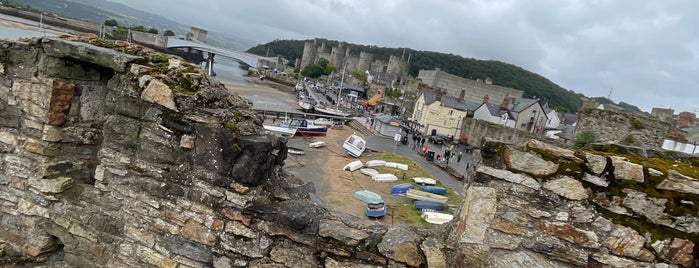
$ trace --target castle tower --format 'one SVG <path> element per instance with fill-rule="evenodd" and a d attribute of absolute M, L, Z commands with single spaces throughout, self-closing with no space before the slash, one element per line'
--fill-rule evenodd
<path fill-rule="evenodd" d="M 373 54 L 371 53 L 361 51 L 359 56 L 359 60 L 356 69 L 363 71 L 370 70 L 372 61 L 373 61 Z"/>
<path fill-rule="evenodd" d="M 331 52 L 329 61 L 331 65 L 336 66 L 338 69 L 342 69 L 344 63 L 346 51 L 344 43 L 340 43 L 337 47 L 333 47 Z"/>
<path fill-rule="evenodd" d="M 318 51 L 318 44 L 317 46 L 318 40 L 314 38 L 313 42 L 305 42 L 302 57 L 300 63 L 299 68 L 302 69 L 314 63 L 315 63 L 317 57 Z"/>

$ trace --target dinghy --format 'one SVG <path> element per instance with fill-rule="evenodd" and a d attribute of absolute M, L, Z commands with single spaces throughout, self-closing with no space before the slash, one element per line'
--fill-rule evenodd
<path fill-rule="evenodd" d="M 353 134 L 348 137 L 344 142 L 342 146 L 343 150 L 355 158 L 361 156 L 361 155 L 364 151 L 366 147 L 366 141 L 361 137 L 353 133 Z"/>
<path fill-rule="evenodd" d="M 445 195 L 446 193 L 447 192 L 445 187 L 431 186 L 422 186 L 421 185 L 420 190 L 425 192 L 437 194 L 441 195 Z"/>
<path fill-rule="evenodd" d="M 367 203 L 366 205 L 365 212 L 368 217 L 373 218 L 380 218 L 386 215 L 386 206 L 384 202 L 380 202 L 378 203 Z"/>
<path fill-rule="evenodd" d="M 356 161 L 351 162 L 344 166 L 343 169 L 344 170 L 355 171 L 359 169 L 364 166 L 362 162 L 360 160 L 356 160 Z"/>
<path fill-rule="evenodd" d="M 377 175 L 372 177 L 373 180 L 377 182 L 396 182 L 398 179 L 395 175 L 391 174 L 379 174 Z"/>
<path fill-rule="evenodd" d="M 315 142 L 309 143 L 309 147 L 314 148 L 318 148 L 323 147 L 325 146 L 325 142 L 323 141 L 319 141 Z"/>
<path fill-rule="evenodd" d="M 414 177 L 413 180 L 415 183 L 423 185 L 436 185 L 436 180 L 431 178 L 419 177 Z"/>
<path fill-rule="evenodd" d="M 360 171 L 361 173 L 370 177 L 373 177 L 380 174 L 379 173 L 377 170 L 369 168 L 361 168 Z"/>
<path fill-rule="evenodd" d="M 386 162 L 385 165 L 386 167 L 395 168 L 402 170 L 408 170 L 408 165 L 406 164 L 397 163 L 393 162 Z"/>
<path fill-rule="evenodd" d="M 443 204 L 433 202 L 417 200 L 415 201 L 414 202 L 414 206 L 417 210 L 424 211 L 422 210 L 435 211 L 441 211 L 445 208 Z"/>
<path fill-rule="evenodd" d="M 445 196 L 425 192 L 418 190 L 412 189 L 410 189 L 406 191 L 406 197 L 417 200 L 433 202 L 443 204 L 447 202 L 448 198 Z"/>
<path fill-rule="evenodd" d="M 354 194 L 355 198 L 356 198 L 361 201 L 367 203 L 382 203 L 384 202 L 380 195 L 376 193 L 366 190 L 359 190 L 361 191 L 356 191 Z"/>
<path fill-rule="evenodd" d="M 410 189 L 414 189 L 414 185 L 410 183 L 402 183 L 396 185 L 391 188 L 390 193 L 392 195 L 403 195 Z"/>
<path fill-rule="evenodd" d="M 422 216 L 422 217 L 426 222 L 434 224 L 440 224 L 440 225 L 448 222 L 452 220 L 454 216 L 453 215 L 439 212 L 425 211 L 423 211 Z"/>
<path fill-rule="evenodd" d="M 384 166 L 386 165 L 386 161 L 380 160 L 368 160 L 366 166 L 369 167 L 375 167 Z"/>

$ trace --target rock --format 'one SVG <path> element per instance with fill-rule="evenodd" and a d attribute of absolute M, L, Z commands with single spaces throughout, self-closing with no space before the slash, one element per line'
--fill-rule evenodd
<path fill-rule="evenodd" d="M 648 171 L 651 176 L 657 177 L 664 176 L 664 173 L 658 170 L 652 168 L 648 168 Z"/>
<path fill-rule="evenodd" d="M 319 236 L 336 240 L 340 242 L 344 245 L 354 247 L 358 245 L 362 240 L 366 239 L 369 235 L 368 233 L 362 230 L 354 229 L 349 227 L 343 223 L 338 221 L 324 219 L 320 221 L 319 228 Z"/>
<path fill-rule="evenodd" d="M 371 265 L 346 261 L 340 261 L 329 257 L 325 259 L 325 264 L 324 268 L 375 268 L 378 266 L 376 265 Z"/>
<path fill-rule="evenodd" d="M 48 124 L 56 126 L 62 125 L 66 120 L 67 112 L 70 107 L 72 99 L 74 94 L 75 88 L 75 84 L 62 82 L 60 81 L 54 80 L 52 84 L 52 93 L 51 93 L 48 118 Z"/>
<path fill-rule="evenodd" d="M 625 258 L 621 258 L 613 255 L 601 253 L 593 253 L 591 258 L 596 261 L 609 267 L 620 268 L 639 267 L 643 267 L 637 262 Z"/>
<path fill-rule="evenodd" d="M 532 139 L 527 142 L 526 145 L 527 147 L 540 150 L 557 157 L 566 159 L 574 162 L 580 164 L 582 164 L 584 161 L 575 155 L 575 152 L 571 150 L 558 147 L 547 144 L 538 140 Z"/>
<path fill-rule="evenodd" d="M 525 174 L 519 174 L 511 172 L 506 170 L 498 169 L 482 165 L 479 165 L 476 171 L 480 173 L 484 174 L 500 179 L 514 183 L 520 184 L 538 191 L 542 187 L 535 179 Z"/>
<path fill-rule="evenodd" d="M 180 147 L 187 149 L 193 149 L 195 146 L 195 136 L 191 135 L 185 135 L 187 134 L 183 135 L 182 136 L 180 140 Z"/>
<path fill-rule="evenodd" d="M 528 239 L 526 237 L 500 232 L 495 228 L 487 230 L 486 244 L 491 250 L 495 249 L 516 250 L 520 247 L 520 245 L 524 239 Z"/>
<path fill-rule="evenodd" d="M 316 260 L 315 254 L 309 254 L 308 250 L 304 247 L 300 247 L 287 240 L 283 240 L 281 241 L 277 241 L 271 250 L 269 254 L 270 259 L 276 262 L 283 264 L 287 267 L 322 267 Z"/>
<path fill-rule="evenodd" d="M 245 185 L 254 186 L 259 185 L 266 181 L 269 177 L 276 159 L 272 154 L 272 143 L 268 136 L 262 135 L 256 135 L 252 136 L 246 136 L 238 137 L 237 144 L 243 153 L 232 165 L 228 173 L 235 181 Z"/>
<path fill-rule="evenodd" d="M 461 211 L 457 217 L 458 221 L 454 231 L 455 236 L 457 241 L 463 243 L 475 243 L 479 244 L 484 242 L 486 232 L 494 218 L 497 207 L 497 192 L 494 188 L 471 186 L 466 191 Z"/>
<path fill-rule="evenodd" d="M 615 227 L 603 243 L 605 247 L 611 250 L 614 254 L 629 257 L 647 262 L 652 262 L 655 258 L 652 252 L 644 248 L 645 243 L 647 242 L 645 238 L 633 229 L 620 225 L 615 225 Z"/>
<path fill-rule="evenodd" d="M 230 221 L 225 224 L 225 228 L 224 230 L 229 233 L 231 233 L 235 235 L 244 237 L 249 239 L 253 239 L 258 237 L 258 233 L 251 229 L 242 223 L 238 221 Z"/>
<path fill-rule="evenodd" d="M 592 220 L 596 215 L 594 210 L 593 209 L 580 204 L 574 204 L 571 208 L 571 215 L 573 219 L 573 222 L 583 223 L 587 223 L 592 222 Z"/>
<path fill-rule="evenodd" d="M 508 169 L 515 169 L 538 177 L 554 175 L 557 172 L 559 165 L 550 161 L 542 159 L 539 155 L 527 152 L 523 152 L 507 147 L 504 154 L 504 159 Z"/>
<path fill-rule="evenodd" d="M 195 261 L 204 263 L 208 263 L 213 261 L 213 257 L 212 253 L 210 249 L 200 244 L 187 240 L 180 236 L 174 235 L 166 235 L 164 240 L 162 242 L 162 246 L 166 249 L 176 254 L 181 255 Z"/>
<path fill-rule="evenodd" d="M 175 103 L 173 93 L 169 86 L 159 80 L 152 80 L 144 90 L 141 94 L 141 99 L 149 102 L 158 104 L 169 109 L 174 111 L 178 111 L 177 105 Z"/>
<path fill-rule="evenodd" d="M 596 229 L 604 232 L 608 232 L 612 230 L 613 224 L 611 221 L 603 217 L 599 216 L 593 221 L 592 226 Z"/>
<path fill-rule="evenodd" d="M 643 166 L 641 165 L 629 162 L 626 158 L 617 156 L 610 156 L 611 161 L 614 168 L 614 175 L 616 179 L 631 180 L 639 182 L 644 182 Z"/>
<path fill-rule="evenodd" d="M 633 214 L 628 211 L 625 207 L 621 206 L 623 199 L 617 196 L 612 196 L 608 200 L 606 193 L 602 192 L 596 194 L 592 201 L 599 206 L 612 212 L 617 214 L 630 216 Z"/>
<path fill-rule="evenodd" d="M 660 258 L 668 261 L 672 263 L 680 265 L 684 267 L 691 267 L 694 261 L 693 257 L 693 253 L 695 244 L 692 242 L 687 240 L 676 238 L 671 239 L 673 240 L 667 239 L 663 240 L 659 240 L 652 244 L 653 249 L 657 252 Z"/>
<path fill-rule="evenodd" d="M 421 253 L 418 244 L 421 239 L 419 235 L 412 230 L 404 226 L 393 226 L 388 229 L 380 243 L 377 245 L 379 252 L 385 256 L 398 262 L 404 263 L 410 266 L 421 266 L 425 264 L 424 256 Z"/>
<path fill-rule="evenodd" d="M 587 166 L 592 173 L 596 175 L 599 175 L 603 173 L 606 167 L 607 163 L 607 158 L 604 156 L 597 155 L 588 153 L 585 153 L 585 157 L 587 160 Z"/>
<path fill-rule="evenodd" d="M 48 233 L 40 231 L 38 232 L 34 231 L 29 233 L 26 242 L 22 247 L 22 251 L 27 254 L 33 257 L 39 256 L 41 254 L 53 251 L 58 248 L 53 238 Z"/>
<path fill-rule="evenodd" d="M 29 185 L 34 188 L 44 193 L 50 193 L 54 194 L 56 193 L 60 193 L 70 188 L 74 185 L 74 180 L 69 177 L 59 177 L 52 179 L 33 179 L 33 178 L 29 180 Z"/>
<path fill-rule="evenodd" d="M 190 218 L 186 220 L 179 233 L 186 239 L 194 241 L 209 246 L 215 245 L 217 240 L 215 235 L 206 227 L 198 223 L 194 220 Z"/>
<path fill-rule="evenodd" d="M 443 245 L 441 241 L 433 238 L 427 238 L 420 246 L 421 249 L 425 256 L 427 264 L 427 267 L 442 268 L 447 268 L 446 262 L 445 249 L 445 245 Z"/>
<path fill-rule="evenodd" d="M 666 179 L 659 183 L 656 187 L 658 189 L 675 191 L 694 194 L 699 194 L 699 182 L 696 178 L 692 178 L 684 175 L 674 170 L 668 170 L 668 175 Z"/>
<path fill-rule="evenodd" d="M 497 251 L 492 251 L 488 257 L 488 267 L 496 267 L 507 268 L 511 267 L 546 268 L 552 268 L 563 267 L 565 266 L 552 260 L 541 254 L 523 250 L 515 251 L 508 251 L 501 250 Z"/>
<path fill-rule="evenodd" d="M 578 266 L 583 266 L 587 265 L 588 257 L 589 253 L 580 247 L 574 246 L 553 236 L 541 234 L 533 237 L 529 239 L 525 239 L 522 243 L 523 247 L 528 249 L 548 256 L 552 259 L 558 260 Z M 555 267 L 561 267 L 564 265 L 558 265 Z"/>
<path fill-rule="evenodd" d="M 582 200 L 587 198 L 588 196 L 587 190 L 584 188 L 580 182 L 572 178 L 567 176 L 563 176 L 563 177 L 545 182 L 542 187 L 559 195 L 572 200 Z"/>
<path fill-rule="evenodd" d="M 558 222 L 559 221 L 565 222 L 569 220 L 569 214 L 565 212 L 559 212 L 560 213 L 557 213 L 555 218 Z"/>
<path fill-rule="evenodd" d="M 220 244 L 223 249 L 229 251 L 251 258 L 261 258 L 267 255 L 268 250 L 273 241 L 263 235 L 256 239 L 240 239 L 232 235 L 226 234 L 222 234 L 220 237 Z"/>
<path fill-rule="evenodd" d="M 119 52 L 110 49 L 104 48 L 84 43 L 61 40 L 61 39 L 50 37 L 41 38 L 41 43 L 44 49 L 42 50 L 48 55 L 57 58 L 71 58 L 90 63 L 100 66 L 109 68 L 122 73 L 126 72 L 126 68 L 130 63 L 143 58 Z"/>
<path fill-rule="evenodd" d="M 597 235 L 593 232 L 579 229 L 569 224 L 557 222 L 544 222 L 539 225 L 538 229 L 568 241 L 574 243 L 583 247 L 591 248 L 595 248 L 599 246 L 598 239 Z"/>
<path fill-rule="evenodd" d="M 591 183 L 598 186 L 604 187 L 608 187 L 609 183 L 606 179 L 601 177 L 592 175 L 587 173 L 585 173 L 582 179 L 583 180 Z"/>
<path fill-rule="evenodd" d="M 623 200 L 623 205 L 639 215 L 643 216 L 653 223 L 656 224 L 674 227 L 673 220 L 671 216 L 665 213 L 665 205 L 668 201 L 667 199 L 650 197 L 645 193 L 629 189 L 624 189 L 626 196 Z"/>

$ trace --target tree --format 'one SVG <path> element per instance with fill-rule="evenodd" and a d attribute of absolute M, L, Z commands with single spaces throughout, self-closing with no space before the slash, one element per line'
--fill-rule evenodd
<path fill-rule="evenodd" d="M 118 22 L 114 19 L 107 19 L 106 21 L 105 19 L 104 25 L 108 26 L 112 26 L 114 27 L 118 26 Z"/>
<path fill-rule="evenodd" d="M 400 98 L 402 95 L 402 91 L 399 89 L 386 89 L 386 95 L 392 98 Z"/>
<path fill-rule="evenodd" d="M 575 148 L 582 148 L 591 143 L 595 141 L 595 136 L 593 132 L 588 130 L 584 131 L 577 135 L 577 137 L 573 140 L 573 144 Z"/>
<path fill-rule="evenodd" d="M 169 30 L 165 30 L 164 32 L 164 36 L 175 36 L 175 33 L 173 31 Z"/>
<path fill-rule="evenodd" d="M 324 74 L 326 75 L 330 75 L 332 73 L 336 70 L 336 67 L 328 64 L 325 68 L 324 70 Z"/>
<path fill-rule="evenodd" d="M 150 33 L 154 34 L 158 34 L 159 32 L 157 29 L 153 28 L 149 28 L 147 32 Z"/>
<path fill-rule="evenodd" d="M 312 78 L 317 78 L 321 76 L 323 74 L 324 70 L 322 67 L 316 64 L 314 64 L 306 67 L 301 71 L 301 75 Z"/>
<path fill-rule="evenodd" d="M 365 83 L 367 82 L 367 74 L 359 70 L 356 70 L 352 71 L 352 76 L 360 80 Z"/>

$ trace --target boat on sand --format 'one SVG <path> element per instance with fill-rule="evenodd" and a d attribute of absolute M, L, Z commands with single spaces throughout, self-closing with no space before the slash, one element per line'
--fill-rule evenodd
<path fill-rule="evenodd" d="M 379 194 L 366 190 L 359 190 L 361 191 L 356 191 L 354 194 L 355 198 L 356 198 L 361 201 L 367 203 L 382 203 L 384 202 L 382 198 Z"/>
<path fill-rule="evenodd" d="M 433 202 L 443 204 L 447 202 L 448 198 L 445 196 L 435 194 L 413 189 L 410 189 L 406 191 L 406 197 L 417 200 Z"/>
<path fill-rule="evenodd" d="M 361 137 L 354 133 L 348 137 L 344 142 L 342 147 L 344 151 L 355 158 L 361 156 L 361 155 L 364 151 L 366 147 L 366 141 Z"/>
<path fill-rule="evenodd" d="M 386 215 L 386 206 L 384 202 L 380 202 L 378 203 L 367 203 L 365 208 L 365 212 L 368 217 L 373 218 L 380 218 Z"/>
<path fill-rule="evenodd" d="M 422 216 L 422 217 L 426 222 L 434 224 L 440 224 L 440 225 L 448 222 L 452 220 L 454 216 L 453 215 L 439 212 L 429 211 L 423 211 Z"/>

